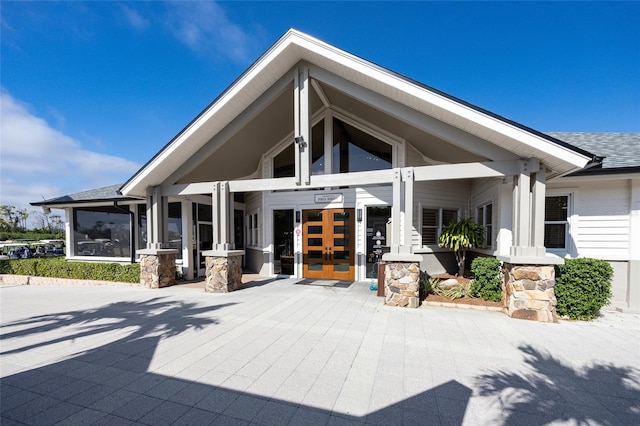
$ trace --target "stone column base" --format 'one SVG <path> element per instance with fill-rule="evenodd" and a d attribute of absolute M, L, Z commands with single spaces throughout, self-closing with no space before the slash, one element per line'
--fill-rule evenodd
<path fill-rule="evenodd" d="M 175 278 L 176 272 L 176 258 L 177 250 L 173 249 L 147 249 L 137 251 L 140 256 L 140 285 L 147 288 L 160 288 L 174 285 L 176 282 Z"/>
<path fill-rule="evenodd" d="M 503 266 L 504 290 L 503 296 L 508 315 L 513 318 L 532 320 L 543 322 L 553 322 L 557 319 L 556 310 L 556 300 L 554 291 L 555 281 L 555 265 L 520 265 L 505 262 Z"/>
<path fill-rule="evenodd" d="M 385 256 L 385 270 L 384 285 L 385 305 L 416 308 L 420 305 L 419 292 L 419 278 L 420 274 L 419 261 L 409 260 L 404 262 L 391 259 L 393 255 L 389 258 Z"/>
<path fill-rule="evenodd" d="M 206 273 L 205 278 L 205 292 L 226 293 L 237 290 L 242 289 L 242 255 L 233 255 L 223 256 L 209 255 L 205 254 Z"/>

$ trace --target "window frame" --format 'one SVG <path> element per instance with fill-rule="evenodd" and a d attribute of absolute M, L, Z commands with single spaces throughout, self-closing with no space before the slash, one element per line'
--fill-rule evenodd
<path fill-rule="evenodd" d="M 571 228 L 572 204 L 573 197 L 571 193 L 564 192 L 552 193 L 547 192 L 545 196 L 545 206 L 544 229 L 544 244 L 547 251 L 557 254 L 565 254 L 571 252 L 571 243 L 570 234 Z M 557 198 L 559 197 L 566 197 L 566 202 L 567 214 L 565 220 L 547 220 L 546 210 L 547 200 L 550 198 Z M 564 236 L 564 247 L 547 247 L 547 225 L 564 225 L 565 229 Z"/>
<path fill-rule="evenodd" d="M 438 241 L 443 229 L 447 224 L 443 225 L 443 217 L 445 211 L 450 212 L 455 212 L 455 220 L 459 220 L 460 216 L 460 208 L 445 207 L 421 206 L 420 211 L 420 239 L 421 247 L 430 248 L 435 247 L 439 247 Z M 437 224 L 435 225 L 424 225 L 424 214 L 425 210 L 430 210 L 437 211 Z M 425 231 L 424 233 L 425 226 L 427 226 L 431 229 L 435 228 L 436 232 L 436 241 L 433 243 L 425 243 L 424 237 Z"/>
<path fill-rule="evenodd" d="M 249 212 L 245 215 L 245 247 L 255 248 L 259 248 L 260 244 L 261 219 L 260 210 L 256 209 Z"/>
<path fill-rule="evenodd" d="M 479 225 L 483 226 L 485 230 L 485 235 L 484 233 L 485 240 L 479 248 L 488 249 L 494 249 L 493 230 L 494 225 L 493 222 L 493 203 L 494 202 L 490 201 L 480 205 L 476 209 L 476 220 Z M 491 214 L 487 222 L 487 210 L 490 206 Z"/>

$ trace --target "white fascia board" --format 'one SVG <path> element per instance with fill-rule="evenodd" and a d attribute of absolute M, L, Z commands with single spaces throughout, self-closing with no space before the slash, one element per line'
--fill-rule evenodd
<path fill-rule="evenodd" d="M 259 78 L 260 74 L 267 70 L 273 74 L 272 64 L 291 44 L 290 34 L 282 38 L 234 83 L 211 105 L 154 158 L 135 175 L 133 179 L 122 188 L 121 192 L 126 195 L 144 195 L 146 186 L 159 185 L 166 178 L 163 165 L 168 164 L 173 165 L 172 170 L 179 166 L 242 111 L 250 105 L 264 90 L 268 89 L 273 82 L 271 78 Z M 253 89 L 250 94 L 240 95 L 243 90 Z M 279 68 L 291 68 L 292 64 L 281 64 Z M 181 149 L 188 140 L 191 149 Z"/>

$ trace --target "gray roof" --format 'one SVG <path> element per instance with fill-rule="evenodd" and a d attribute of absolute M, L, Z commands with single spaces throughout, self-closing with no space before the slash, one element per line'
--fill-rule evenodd
<path fill-rule="evenodd" d="M 122 184 L 117 184 L 109 186 L 85 191 L 46 200 L 39 202 L 30 203 L 31 205 L 36 206 L 45 205 L 49 206 L 60 205 L 84 203 L 90 202 L 111 201 L 120 201 L 138 199 L 136 198 L 121 195 L 118 191 Z"/>
<path fill-rule="evenodd" d="M 640 167 L 640 133 L 593 133 L 571 132 L 548 132 L 547 134 L 553 137 L 590 152 L 601 157 L 605 157 L 602 165 L 602 169 L 608 169 L 634 167 Z"/>

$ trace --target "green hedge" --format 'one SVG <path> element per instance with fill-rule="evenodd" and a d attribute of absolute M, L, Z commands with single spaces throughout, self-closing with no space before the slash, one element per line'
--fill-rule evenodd
<path fill-rule="evenodd" d="M 497 302 L 501 301 L 502 297 L 502 280 L 500 274 L 500 261 L 493 257 L 477 257 L 472 261 L 471 270 L 473 280 L 470 286 L 470 292 L 473 297 L 479 297 L 485 300 Z"/>
<path fill-rule="evenodd" d="M 613 270 L 610 264 L 603 260 L 588 258 L 579 258 L 577 259 L 565 259 L 565 263 L 557 266 L 555 292 L 557 303 L 556 309 L 558 314 L 573 319 L 589 320 L 595 318 L 602 307 L 608 304 L 612 296 L 611 291 Z"/>
<path fill-rule="evenodd" d="M 63 278 L 93 280 L 136 283 L 140 281 L 140 264 L 130 264 L 122 265 L 115 263 L 100 263 L 68 262 L 62 257 L 56 257 L 54 258 L 39 258 L 7 260 L 0 260 L 0 274 L 7 274 L 24 275 L 57 278 Z"/>

